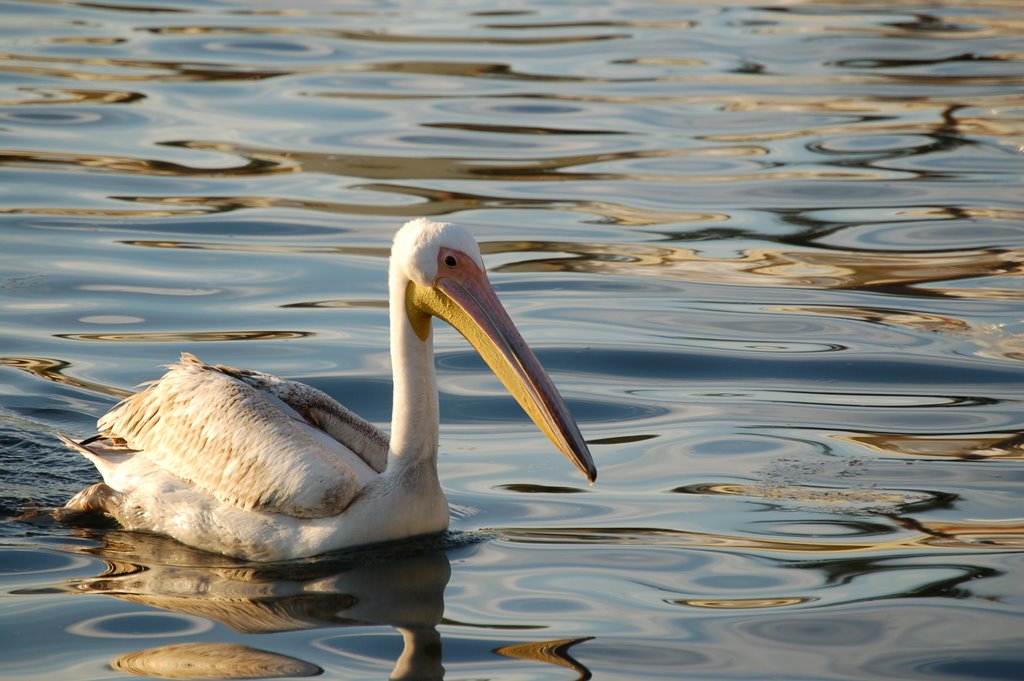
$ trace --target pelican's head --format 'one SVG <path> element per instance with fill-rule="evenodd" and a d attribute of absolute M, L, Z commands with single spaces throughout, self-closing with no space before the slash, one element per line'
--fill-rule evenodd
<path fill-rule="evenodd" d="M 592 483 L 596 478 L 596 469 L 586 444 L 563 399 L 514 325 L 488 280 L 477 243 L 465 229 L 451 224 L 434 222 L 422 218 L 406 223 L 396 235 L 392 250 L 392 272 L 406 282 L 406 314 L 415 333 L 424 343 L 429 338 L 431 318 L 437 317 L 449 323 L 470 342 L 538 427 Z"/>

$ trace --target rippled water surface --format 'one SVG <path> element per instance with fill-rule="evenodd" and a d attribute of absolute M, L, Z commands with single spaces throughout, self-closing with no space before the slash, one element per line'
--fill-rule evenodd
<path fill-rule="evenodd" d="M 1024 7 L 1017 0 L 607 2 L 49 2 L 0 2 L 0 676 L 11 680 L 127 678 L 128 674 L 214 678 L 324 674 L 326 678 L 571 679 L 1019 679 L 1024 668 L 1024 412 L 1024 191 Z M 247 565 L 118 528 L 59 526 L 47 513 L 98 476 L 88 463 L 60 446 L 52 434 L 90 435 L 96 417 L 183 352 L 310 382 L 384 427 L 391 416 L 385 269 L 391 235 L 406 220 L 421 215 L 463 223 L 480 239 L 500 297 L 570 403 L 601 470 L 592 488 L 552 449 L 463 340 L 446 327 L 437 338 L 442 414 L 441 476 L 455 515 L 449 536 L 274 566 Z"/>

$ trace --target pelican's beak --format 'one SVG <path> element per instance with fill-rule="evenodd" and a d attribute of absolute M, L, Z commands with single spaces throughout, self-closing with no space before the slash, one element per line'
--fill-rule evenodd
<path fill-rule="evenodd" d="M 438 275 L 432 287 L 410 283 L 407 292 L 407 307 L 410 320 L 420 337 L 425 339 L 429 331 L 429 314 L 445 320 L 460 332 L 474 347 L 533 421 L 552 442 L 592 483 L 596 480 L 597 471 L 587 446 L 563 399 L 501 304 L 484 271 L 468 256 L 456 250 L 442 248 L 438 258 Z"/>

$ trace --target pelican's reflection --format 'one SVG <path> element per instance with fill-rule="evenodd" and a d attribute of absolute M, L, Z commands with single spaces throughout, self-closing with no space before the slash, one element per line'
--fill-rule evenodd
<path fill-rule="evenodd" d="M 402 634 L 403 650 L 392 669 L 392 679 L 443 679 L 441 636 L 437 630 L 444 613 L 444 592 L 452 571 L 444 549 L 452 546 L 443 539 L 413 540 L 382 548 L 281 564 L 252 564 L 194 550 L 171 540 L 147 534 L 112 531 L 96 535 L 103 545 L 81 550 L 105 560 L 108 568 L 99 576 L 71 581 L 69 588 L 79 593 L 104 594 L 159 609 L 218 621 L 241 633 L 272 633 L 324 627 L 388 624 Z M 118 671 L 164 678 L 260 678 L 309 676 L 323 673 L 321 668 L 307 661 L 241 645 L 203 641 L 157 647 L 123 654 L 110 663 Z M 591 675 L 565 652 L 575 641 L 559 641 L 560 647 L 542 647 L 544 655 L 525 655 L 520 651 L 494 650 L 501 656 L 533 659 L 574 669 L 581 679 Z"/>

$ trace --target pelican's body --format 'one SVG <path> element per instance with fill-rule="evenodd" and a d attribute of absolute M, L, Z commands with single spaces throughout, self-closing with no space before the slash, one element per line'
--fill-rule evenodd
<path fill-rule="evenodd" d="M 346 547 L 439 532 L 449 527 L 448 507 L 437 476 L 438 400 L 434 375 L 431 319 L 434 315 L 451 323 L 473 344 L 543 432 L 591 481 L 597 475 L 586 445 L 556 390 L 514 327 L 488 283 L 476 242 L 460 227 L 420 219 L 406 224 L 395 237 L 389 271 L 391 349 L 394 377 L 394 409 L 390 437 L 313 387 L 256 372 L 208 365 L 187 354 L 158 381 L 118 405 L 98 421 L 99 437 L 80 443 L 61 438 L 93 461 L 105 480 L 74 496 L 61 514 L 98 510 L 111 515 L 127 528 L 162 533 L 202 549 L 253 560 L 286 560 Z"/>

